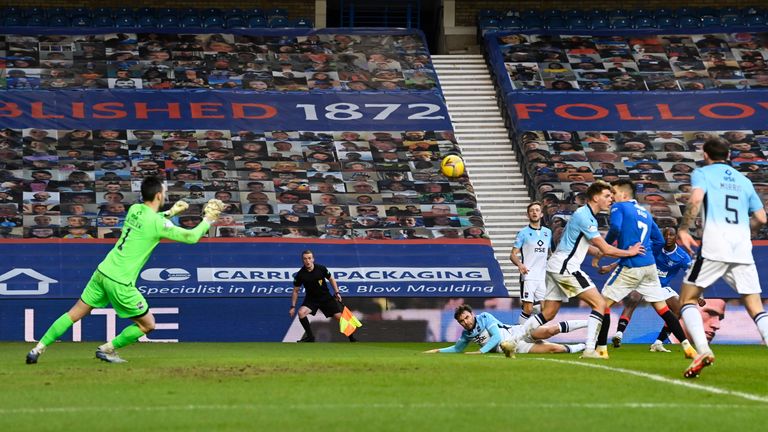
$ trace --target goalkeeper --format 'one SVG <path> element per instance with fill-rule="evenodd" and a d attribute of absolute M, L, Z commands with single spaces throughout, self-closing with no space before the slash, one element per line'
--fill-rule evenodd
<path fill-rule="evenodd" d="M 96 357 L 106 362 L 117 363 L 125 362 L 115 351 L 135 342 L 155 328 L 155 320 L 146 301 L 135 285 L 138 274 L 161 239 L 168 239 L 194 245 L 208 231 L 210 224 L 216 220 L 224 206 L 221 201 L 212 199 L 205 206 L 203 220 L 194 229 L 186 230 L 176 226 L 168 219 L 187 210 L 188 204 L 183 201 L 176 202 L 169 211 L 158 213 L 165 200 L 166 189 L 162 179 L 157 177 L 146 177 L 141 185 L 142 204 L 133 204 L 126 215 L 121 236 L 104 260 L 99 264 L 75 305 L 55 321 L 32 350 L 27 354 L 26 364 L 34 364 L 47 347 L 68 330 L 73 324 L 89 314 L 95 308 L 103 308 L 110 302 L 119 317 L 131 319 L 134 323 L 126 328 L 111 341 L 97 347 Z"/>
<path fill-rule="evenodd" d="M 449 347 L 424 351 L 428 354 L 441 353 L 463 353 L 469 343 L 473 341 L 480 345 L 480 350 L 467 352 L 467 354 L 482 354 L 492 352 L 503 352 L 508 357 L 514 357 L 516 353 L 526 354 L 559 353 L 577 353 L 584 350 L 586 344 L 564 344 L 552 343 L 544 340 L 559 334 L 577 330 L 587 326 L 587 320 L 573 320 L 560 322 L 556 325 L 543 326 L 535 329 L 527 336 L 522 325 L 506 325 L 489 313 L 485 312 L 475 315 L 470 305 L 462 304 L 455 309 L 454 318 L 464 329 L 457 342 Z"/>

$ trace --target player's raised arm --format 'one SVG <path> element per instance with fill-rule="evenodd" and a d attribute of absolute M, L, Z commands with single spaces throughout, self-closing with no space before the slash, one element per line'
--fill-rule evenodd
<path fill-rule="evenodd" d="M 601 253 L 605 256 L 618 257 L 616 258 L 630 257 L 645 253 L 645 249 L 640 242 L 626 250 L 617 248 L 608 244 L 600 235 L 589 240 L 590 244 L 599 249 Z"/>

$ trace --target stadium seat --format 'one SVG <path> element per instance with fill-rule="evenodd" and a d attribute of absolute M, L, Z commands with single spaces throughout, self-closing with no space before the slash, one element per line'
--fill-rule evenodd
<path fill-rule="evenodd" d="M 503 18 L 499 23 L 500 27 L 509 30 L 521 30 L 526 28 L 523 22 L 520 18 L 513 16 L 507 16 Z"/>
<path fill-rule="evenodd" d="M 23 18 L 19 15 L 13 14 L 6 14 L 2 20 L 3 26 L 10 27 L 16 27 L 25 25 Z"/>
<path fill-rule="evenodd" d="M 683 16 L 687 16 L 698 15 L 698 13 L 695 8 L 691 7 L 679 7 L 674 10 L 675 15 L 679 17 Z"/>
<path fill-rule="evenodd" d="M 47 25 L 51 27 L 65 27 L 70 26 L 70 22 L 68 18 L 63 14 L 58 14 L 60 15 L 52 16 L 47 20 Z"/>
<path fill-rule="evenodd" d="M 766 19 L 763 15 L 753 14 L 755 15 L 750 15 L 745 18 L 745 25 L 749 27 L 761 27 L 766 25 Z"/>
<path fill-rule="evenodd" d="M 151 15 L 142 15 L 137 21 L 137 25 L 138 27 L 147 28 L 155 28 L 159 27 L 159 22 Z"/>
<path fill-rule="evenodd" d="M 100 16 L 110 16 L 110 17 L 114 16 L 114 11 L 112 8 L 106 7 L 99 7 L 91 9 L 91 15 L 94 19 Z"/>
<path fill-rule="evenodd" d="M 209 17 L 210 16 L 216 16 L 222 18 L 224 13 L 223 13 L 222 9 L 216 8 L 207 8 L 201 10 L 200 13 L 201 16 Z"/>
<path fill-rule="evenodd" d="M 224 20 L 220 16 L 216 15 L 212 15 L 205 18 L 202 24 L 203 28 L 224 28 Z"/>
<path fill-rule="evenodd" d="M 115 21 L 115 26 L 118 27 L 125 28 L 136 27 L 136 22 L 133 16 L 127 15 L 123 16 L 118 16 Z"/>
<path fill-rule="evenodd" d="M 498 28 L 500 27 L 500 23 L 498 19 L 494 18 L 484 17 L 486 18 L 481 18 L 479 21 L 479 27 L 482 29 Z"/>
<path fill-rule="evenodd" d="M 537 16 L 530 16 L 523 20 L 526 29 L 542 29 L 544 28 L 544 24 L 542 20 L 542 19 Z"/>
<path fill-rule="evenodd" d="M 197 15 L 184 15 L 179 23 L 180 27 L 185 28 L 202 28 L 202 23 L 200 19 Z"/>
<path fill-rule="evenodd" d="M 611 20 L 622 18 L 628 18 L 632 15 L 631 14 L 630 12 L 624 9 L 616 9 L 609 11 L 607 15 Z"/>
<path fill-rule="evenodd" d="M 497 10 L 491 9 L 482 9 L 478 11 L 478 17 L 481 18 L 496 18 L 500 16 L 500 14 Z"/>
<path fill-rule="evenodd" d="M 170 15 L 176 15 L 179 11 L 179 9 L 171 8 L 157 8 L 153 10 L 153 14 L 158 20 L 162 18 L 163 17 Z"/>
<path fill-rule="evenodd" d="M 701 26 L 705 28 L 715 27 L 719 27 L 720 25 L 720 21 L 719 17 L 712 15 L 706 15 L 708 16 L 703 16 L 701 19 Z"/>
<path fill-rule="evenodd" d="M 526 19 L 530 17 L 540 17 L 541 15 L 541 11 L 539 10 L 533 9 L 530 9 L 520 12 L 519 17 L 520 15 L 521 19 Z"/>
<path fill-rule="evenodd" d="M 287 10 L 283 8 L 273 8 L 271 9 L 267 9 L 266 12 L 267 17 L 271 17 L 276 16 L 284 17 L 288 18 L 289 14 Z"/>
<path fill-rule="evenodd" d="M 590 23 L 585 18 L 578 16 L 580 17 L 573 17 L 568 20 L 567 24 L 569 29 L 574 30 L 582 30 L 590 28 Z"/>
<path fill-rule="evenodd" d="M 655 21 L 651 18 L 647 16 L 641 16 L 634 19 L 632 25 L 634 28 L 641 29 L 655 28 L 657 25 Z"/>
<path fill-rule="evenodd" d="M 600 9 L 594 8 L 585 12 L 585 16 L 587 16 L 593 18 L 598 17 L 602 18 L 606 18 L 607 16 L 607 11 L 603 9 Z"/>
<path fill-rule="evenodd" d="M 544 11 L 542 15 L 546 17 L 563 17 L 564 15 L 563 11 L 558 9 L 548 9 Z"/>
<path fill-rule="evenodd" d="M 311 28 L 313 27 L 313 23 L 310 19 L 304 18 L 300 18 L 296 20 L 291 24 L 295 27 L 300 28 Z"/>
<path fill-rule="evenodd" d="M 701 19 L 697 17 L 691 16 L 682 16 L 678 18 L 678 28 L 697 28 L 701 27 L 702 23 Z"/>
<path fill-rule="evenodd" d="M 653 17 L 654 15 L 652 11 L 645 9 L 640 8 L 642 9 L 635 9 L 630 11 L 631 17 L 635 19 L 642 17 Z"/>
<path fill-rule="evenodd" d="M 672 29 L 677 27 L 677 20 L 674 18 L 670 16 L 662 16 L 664 17 L 659 17 L 656 19 L 657 27 L 661 29 Z"/>
<path fill-rule="evenodd" d="M 671 9 L 664 8 L 660 8 L 652 11 L 655 18 L 665 17 L 669 17 L 674 18 L 675 14 L 673 10 Z"/>
<path fill-rule="evenodd" d="M 146 7 L 142 7 L 137 9 L 134 11 L 134 15 L 139 21 L 142 17 L 147 16 L 152 16 L 155 14 L 155 10 L 152 8 Z"/>
<path fill-rule="evenodd" d="M 242 10 L 245 15 L 249 17 L 254 16 L 263 16 L 266 14 L 265 13 L 264 9 L 258 8 L 244 8 Z"/>
<path fill-rule="evenodd" d="M 256 15 L 249 18 L 248 17 L 247 26 L 249 28 L 263 28 L 267 26 L 267 24 L 266 19 L 262 16 L 260 16 Z"/>
<path fill-rule="evenodd" d="M 611 28 L 611 24 L 609 20 L 607 18 L 603 17 L 595 17 L 590 21 L 589 28 L 596 30 L 606 29 L 610 29 Z"/>
<path fill-rule="evenodd" d="M 96 27 L 114 27 L 115 25 L 114 19 L 110 16 L 106 15 L 98 15 L 100 16 L 96 16 L 93 20 L 93 26 Z"/>
<path fill-rule="evenodd" d="M 632 27 L 632 24 L 630 20 L 626 18 L 617 18 L 613 20 L 612 19 L 611 26 L 613 29 L 627 29 Z"/>
<path fill-rule="evenodd" d="M 42 26 L 46 25 L 46 20 L 44 16 L 39 14 L 34 14 L 36 15 L 29 15 L 26 19 L 26 25 L 29 26 Z"/>
<path fill-rule="evenodd" d="M 226 19 L 226 20 L 225 24 L 227 29 L 228 28 L 245 28 L 246 24 L 245 20 L 238 16 L 231 16 Z"/>
<path fill-rule="evenodd" d="M 39 7 L 27 7 L 21 9 L 23 15 L 27 17 L 28 19 L 32 16 L 38 15 L 42 17 L 45 17 L 45 12 L 47 11 L 43 8 Z"/>
<path fill-rule="evenodd" d="M 288 27 L 289 25 L 289 21 L 285 18 L 281 16 L 274 16 L 268 20 L 268 26 L 271 28 L 275 28 Z"/>
<path fill-rule="evenodd" d="M 577 9 L 570 9 L 563 11 L 563 16 L 567 18 L 583 18 L 585 14 L 584 11 Z"/>
<path fill-rule="evenodd" d="M 710 7 L 702 7 L 697 9 L 697 15 L 702 17 L 707 16 L 712 16 L 719 17 L 720 15 L 720 10 L 716 8 Z"/>
<path fill-rule="evenodd" d="M 566 20 L 560 16 L 549 16 L 545 23 L 545 28 L 555 30 L 563 30 L 568 29 L 568 24 Z"/>
<path fill-rule="evenodd" d="M 134 12 L 133 8 L 127 7 L 118 7 L 120 8 L 116 8 L 112 11 L 114 19 L 115 18 L 119 18 L 127 16 L 129 16 L 133 18 L 134 14 Z"/>
<path fill-rule="evenodd" d="M 74 17 L 71 22 L 72 27 L 91 27 L 92 25 L 92 21 L 89 17 L 85 16 L 77 16 L 79 17 Z"/>
<path fill-rule="evenodd" d="M 83 7 L 77 7 L 73 8 L 67 8 L 66 12 L 67 16 L 71 19 L 82 16 L 91 17 L 94 11 L 89 8 Z M 49 16 L 51 16 L 50 13 L 49 11 Z"/>
<path fill-rule="evenodd" d="M 62 7 L 52 7 L 50 8 L 46 8 L 46 10 L 45 14 L 49 19 L 55 16 L 60 15 L 68 15 L 68 14 L 71 9 Z"/>
<path fill-rule="evenodd" d="M 745 25 L 745 21 L 741 16 L 735 15 L 726 15 L 721 17 L 721 24 L 726 27 L 743 26 Z"/>
<path fill-rule="evenodd" d="M 180 27 L 179 20 L 175 15 L 166 15 L 158 18 L 158 23 L 159 27 L 164 28 L 176 28 Z"/>

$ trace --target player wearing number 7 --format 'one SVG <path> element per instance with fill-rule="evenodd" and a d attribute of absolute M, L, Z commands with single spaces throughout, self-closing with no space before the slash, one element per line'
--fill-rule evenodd
<path fill-rule="evenodd" d="M 193 245 L 207 232 L 212 222 L 216 220 L 225 205 L 221 201 L 213 199 L 205 205 L 203 220 L 194 229 L 186 230 L 176 226 L 168 219 L 187 210 L 188 204 L 183 201 L 176 202 L 169 211 L 158 213 L 165 200 L 166 189 L 162 179 L 155 177 L 145 177 L 141 186 L 142 204 L 135 204 L 131 206 L 126 216 L 121 236 L 113 248 L 99 265 L 74 306 L 56 320 L 26 357 L 26 364 L 34 364 L 49 345 L 59 338 L 76 322 L 89 314 L 95 308 L 102 308 L 110 302 L 119 317 L 131 319 L 134 323 L 126 328 L 111 341 L 98 347 L 96 357 L 104 361 L 115 363 L 125 362 L 115 350 L 133 343 L 155 328 L 155 320 L 146 301 L 135 285 L 138 274 L 161 239 L 168 239 Z"/>
<path fill-rule="evenodd" d="M 652 253 L 621 258 L 618 266 L 613 272 L 603 287 L 602 294 L 606 301 L 606 308 L 601 329 L 597 341 L 596 351 L 602 356 L 607 358 L 607 336 L 610 323 L 610 306 L 623 299 L 635 290 L 648 302 L 652 304 L 655 309 L 681 344 L 687 357 L 692 358 L 697 354 L 688 341 L 678 319 L 666 304 L 666 300 L 676 295 L 674 291 L 662 287 L 659 279 L 654 257 Z M 614 202 L 610 210 L 610 228 L 605 240 L 609 244 L 618 241 L 618 248 L 626 248 L 640 242 L 648 251 L 660 249 L 665 245 L 663 236 L 648 210 L 641 206 L 634 200 L 635 186 L 630 180 L 620 179 L 610 184 Z M 592 265 L 596 265 L 595 259 Z"/>
<path fill-rule="evenodd" d="M 678 242 L 690 252 L 697 243 L 688 232 L 704 203 L 703 217 L 704 225 L 701 245 L 694 263 L 684 277 L 680 298 L 683 305 L 681 312 L 685 325 L 700 355 L 696 357 L 683 374 L 688 378 L 697 377 L 703 368 L 713 363 L 715 358 L 708 344 L 701 315 L 695 306 L 702 291 L 722 277 L 726 283 L 739 293 L 748 312 L 753 319 L 764 341 L 768 343 L 768 315 L 762 306 L 760 281 L 752 253 L 751 224 L 756 228 L 766 223 L 766 214 L 763 205 L 750 180 L 728 164 L 729 145 L 719 140 L 707 140 L 703 146 L 705 166 L 694 170 L 691 180 L 692 190 L 678 233 Z"/>

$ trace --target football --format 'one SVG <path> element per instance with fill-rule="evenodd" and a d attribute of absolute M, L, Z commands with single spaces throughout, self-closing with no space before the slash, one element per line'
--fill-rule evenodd
<path fill-rule="evenodd" d="M 464 173 L 464 161 L 460 156 L 456 155 L 449 155 L 444 157 L 441 163 L 441 171 L 446 177 L 453 178 L 462 176 Z"/>

